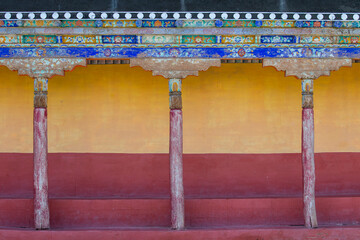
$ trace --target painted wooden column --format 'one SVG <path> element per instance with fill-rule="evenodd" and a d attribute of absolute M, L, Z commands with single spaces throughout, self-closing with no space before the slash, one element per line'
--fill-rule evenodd
<path fill-rule="evenodd" d="M 182 107 L 182 102 L 181 89 L 182 79 L 169 79 L 169 96 L 170 118 L 170 130 L 169 153 L 170 163 L 171 205 L 171 221 L 173 229 L 184 229 L 185 225 L 184 218 L 184 200 L 183 177 L 183 161 L 182 157 L 183 151 L 183 130 Z"/>
<path fill-rule="evenodd" d="M 183 162 L 182 158 L 183 152 L 183 131 L 182 108 L 182 95 L 181 97 L 182 79 L 183 79 L 190 75 L 197 76 L 199 71 L 204 71 L 213 66 L 220 67 L 221 63 L 220 59 L 196 59 L 174 58 L 153 59 L 151 58 L 138 58 L 130 60 L 130 67 L 140 66 L 146 70 L 152 71 L 154 76 L 160 75 L 168 79 L 169 85 L 169 96 L 170 118 L 169 156 L 170 164 L 170 184 L 171 206 L 171 228 L 175 230 L 181 230 L 185 228 L 185 210 L 184 199 L 183 176 Z"/>
<path fill-rule="evenodd" d="M 20 59 L 0 59 L 0 65 L 5 65 L 11 70 L 17 70 L 20 75 L 28 75 L 34 79 L 34 105 L 33 128 L 34 181 L 34 220 L 35 228 L 40 230 L 49 229 L 50 227 L 50 216 L 48 200 L 48 167 L 47 154 L 48 150 L 47 127 L 47 103 L 48 79 L 55 75 L 64 75 L 64 71 L 71 70 L 76 66 L 86 66 L 86 59 L 68 58 L 36 58 Z"/>
<path fill-rule="evenodd" d="M 313 80 L 324 75 L 329 76 L 331 70 L 337 70 L 342 66 L 351 66 L 353 60 L 349 59 L 298 59 L 263 59 L 263 66 L 272 66 L 281 71 L 285 71 L 285 76 L 295 76 L 301 80 L 302 96 L 302 135 L 301 148 L 302 160 L 303 182 L 303 210 L 305 223 L 305 227 L 310 228 L 314 228 L 318 227 L 315 203 L 315 170 L 314 147 L 314 122 L 313 99 Z"/>
<path fill-rule="evenodd" d="M 48 199 L 48 169 L 47 154 L 48 150 L 47 143 L 47 101 L 48 79 L 44 77 L 34 77 L 34 102 L 33 143 L 34 165 L 34 221 L 36 229 L 50 229 L 50 217 Z"/>
<path fill-rule="evenodd" d="M 313 99 L 313 79 L 301 79 L 302 91 L 302 151 L 303 183 L 303 195 L 305 226 L 308 228 L 314 228 L 318 227 L 317 220 L 315 202 L 315 171 L 314 148 L 314 122 Z"/>

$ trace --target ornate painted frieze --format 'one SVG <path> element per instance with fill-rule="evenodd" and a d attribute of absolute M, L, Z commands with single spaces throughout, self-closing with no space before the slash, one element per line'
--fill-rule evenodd
<path fill-rule="evenodd" d="M 260 46 L 280 46 L 284 45 L 288 46 L 297 47 L 293 44 L 298 44 L 298 48 L 302 45 L 311 44 L 311 47 L 340 47 L 338 46 L 358 47 L 360 36 L 311 36 L 279 35 L 161 35 L 156 34 L 152 35 L 0 35 L 0 44 L 4 44 L 0 47 L 5 47 L 5 44 L 24 44 L 24 48 L 28 43 L 32 46 L 35 44 L 65 44 L 61 46 L 81 44 L 85 46 L 93 44 L 138 44 L 139 47 L 149 47 L 145 44 L 185 44 L 189 45 L 194 44 L 198 47 L 203 44 L 205 48 L 207 44 L 218 44 L 213 47 L 221 47 L 220 44 L 251 44 L 255 47 Z"/>
<path fill-rule="evenodd" d="M 10 48 L 8 47 L 0 47 L 0 58 L 12 58 L 16 57 L 29 58 L 41 58 L 45 57 L 52 58 L 67 58 L 71 57 L 88 58 L 147 58 L 151 57 L 156 58 L 225 58 L 229 59 L 248 58 L 252 59 L 273 58 L 355 58 L 360 58 L 360 48 L 329 48 L 287 47 L 283 48 L 277 47 L 245 47 L 241 48 L 237 47 L 225 47 L 219 48 L 207 47 L 209 48 L 199 47 L 195 48 L 183 47 L 174 48 L 170 47 L 163 47 L 159 48 L 153 47 L 142 48 L 132 47 L 115 47 L 111 48 L 100 46 L 98 47 L 25 47 L 27 48 L 19 47 Z"/>
<path fill-rule="evenodd" d="M 320 21 L 308 20 L 310 21 L 303 20 L 299 21 L 293 20 L 234 20 L 222 19 L 206 20 L 202 19 L 192 20 L 172 20 L 156 19 L 120 20 L 80 20 L 82 19 L 74 20 L 43 20 L 38 19 L 34 20 L 0 20 L 0 27 L 62 27 L 66 28 L 70 27 L 75 28 L 83 27 L 86 28 L 207 28 L 211 27 L 224 28 L 246 28 L 250 27 L 263 28 L 337 28 L 360 28 L 360 21 L 335 21 L 327 20 Z"/>

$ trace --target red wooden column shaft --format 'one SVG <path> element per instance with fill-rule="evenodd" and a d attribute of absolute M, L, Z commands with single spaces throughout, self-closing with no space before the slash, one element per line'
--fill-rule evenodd
<path fill-rule="evenodd" d="M 182 157 L 183 151 L 183 133 L 182 112 L 181 83 L 181 79 L 169 79 L 170 102 L 170 140 L 169 144 L 170 166 L 170 173 L 171 195 L 171 220 L 172 228 L 178 230 L 184 229 L 184 201 L 183 178 L 183 161 Z"/>
<path fill-rule="evenodd" d="M 302 81 L 302 145 L 302 155 L 303 177 L 303 196 L 304 208 L 305 226 L 308 228 L 314 228 L 318 226 L 317 221 L 315 202 L 315 173 L 314 150 L 314 123 L 313 100 L 313 79 L 307 79 Z"/>
<path fill-rule="evenodd" d="M 43 78 L 35 78 L 34 85 L 34 117 L 33 136 L 34 172 L 34 205 L 35 229 L 50 229 L 50 219 L 48 199 L 48 182 L 47 143 L 47 79 Z"/>

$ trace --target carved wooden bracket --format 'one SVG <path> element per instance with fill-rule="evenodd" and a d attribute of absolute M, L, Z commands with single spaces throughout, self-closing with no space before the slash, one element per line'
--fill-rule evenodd
<path fill-rule="evenodd" d="M 30 59 L 0 59 L 0 65 L 5 65 L 11 70 L 17 70 L 19 75 L 27 75 L 34 78 L 34 108 L 47 108 L 47 101 L 48 79 L 55 75 L 64 75 L 64 72 L 72 69 L 77 66 L 86 66 L 86 59 L 72 58 L 38 58 Z"/>
<path fill-rule="evenodd" d="M 193 58 L 189 59 L 177 58 L 134 58 L 130 60 L 130 67 L 139 66 L 146 70 L 153 72 L 153 76 L 160 75 L 166 78 L 171 79 L 182 79 L 187 77 L 191 75 L 198 76 L 198 71 L 206 71 L 209 67 L 213 66 L 220 67 L 221 63 L 221 59 L 199 59 Z"/>
<path fill-rule="evenodd" d="M 339 70 L 339 68 L 343 66 L 347 66 L 351 67 L 352 63 L 352 59 L 330 59 L 308 58 L 271 58 L 269 59 L 263 59 L 263 67 L 270 66 L 274 67 L 280 71 L 285 71 L 285 76 L 295 76 L 300 79 L 315 79 L 321 76 L 330 76 L 330 71 Z"/>
<path fill-rule="evenodd" d="M 36 58 L 30 59 L 32 58 L 23 59 L 0 59 L 0 65 L 5 65 L 11 70 L 17 70 L 19 75 L 27 75 L 33 78 L 41 77 L 42 78 L 50 78 L 55 75 L 64 75 L 64 71 L 68 71 L 72 69 L 77 66 L 86 66 L 86 59 L 74 58 Z"/>

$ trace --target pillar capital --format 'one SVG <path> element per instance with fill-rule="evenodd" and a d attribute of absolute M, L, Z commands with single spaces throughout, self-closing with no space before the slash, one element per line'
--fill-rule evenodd
<path fill-rule="evenodd" d="M 197 76 L 199 71 L 206 71 L 209 67 L 213 66 L 220 67 L 221 63 L 221 59 L 208 59 L 186 58 L 134 58 L 130 60 L 130 67 L 139 66 L 146 70 L 153 72 L 153 76 L 161 75 L 162 76 L 169 79 L 181 79 L 185 78 L 190 75 Z"/>
<path fill-rule="evenodd" d="M 300 79 L 315 79 L 321 76 L 329 76 L 331 71 L 339 70 L 339 68 L 343 66 L 347 66 L 351 67 L 352 63 L 352 59 L 332 58 L 325 59 L 315 58 L 269 58 L 263 60 L 263 67 L 269 66 L 273 66 L 279 71 L 285 71 L 285 76 L 294 76 Z"/>
<path fill-rule="evenodd" d="M 33 78 L 50 78 L 55 75 L 59 75 L 63 76 L 65 71 L 71 71 L 74 67 L 79 66 L 86 66 L 86 59 L 78 58 L 29 58 L 25 59 L 21 58 L 18 59 L 12 58 L 8 59 L 0 59 L 0 65 L 5 65 L 11 70 L 17 70 L 19 75 L 27 75 Z"/>

